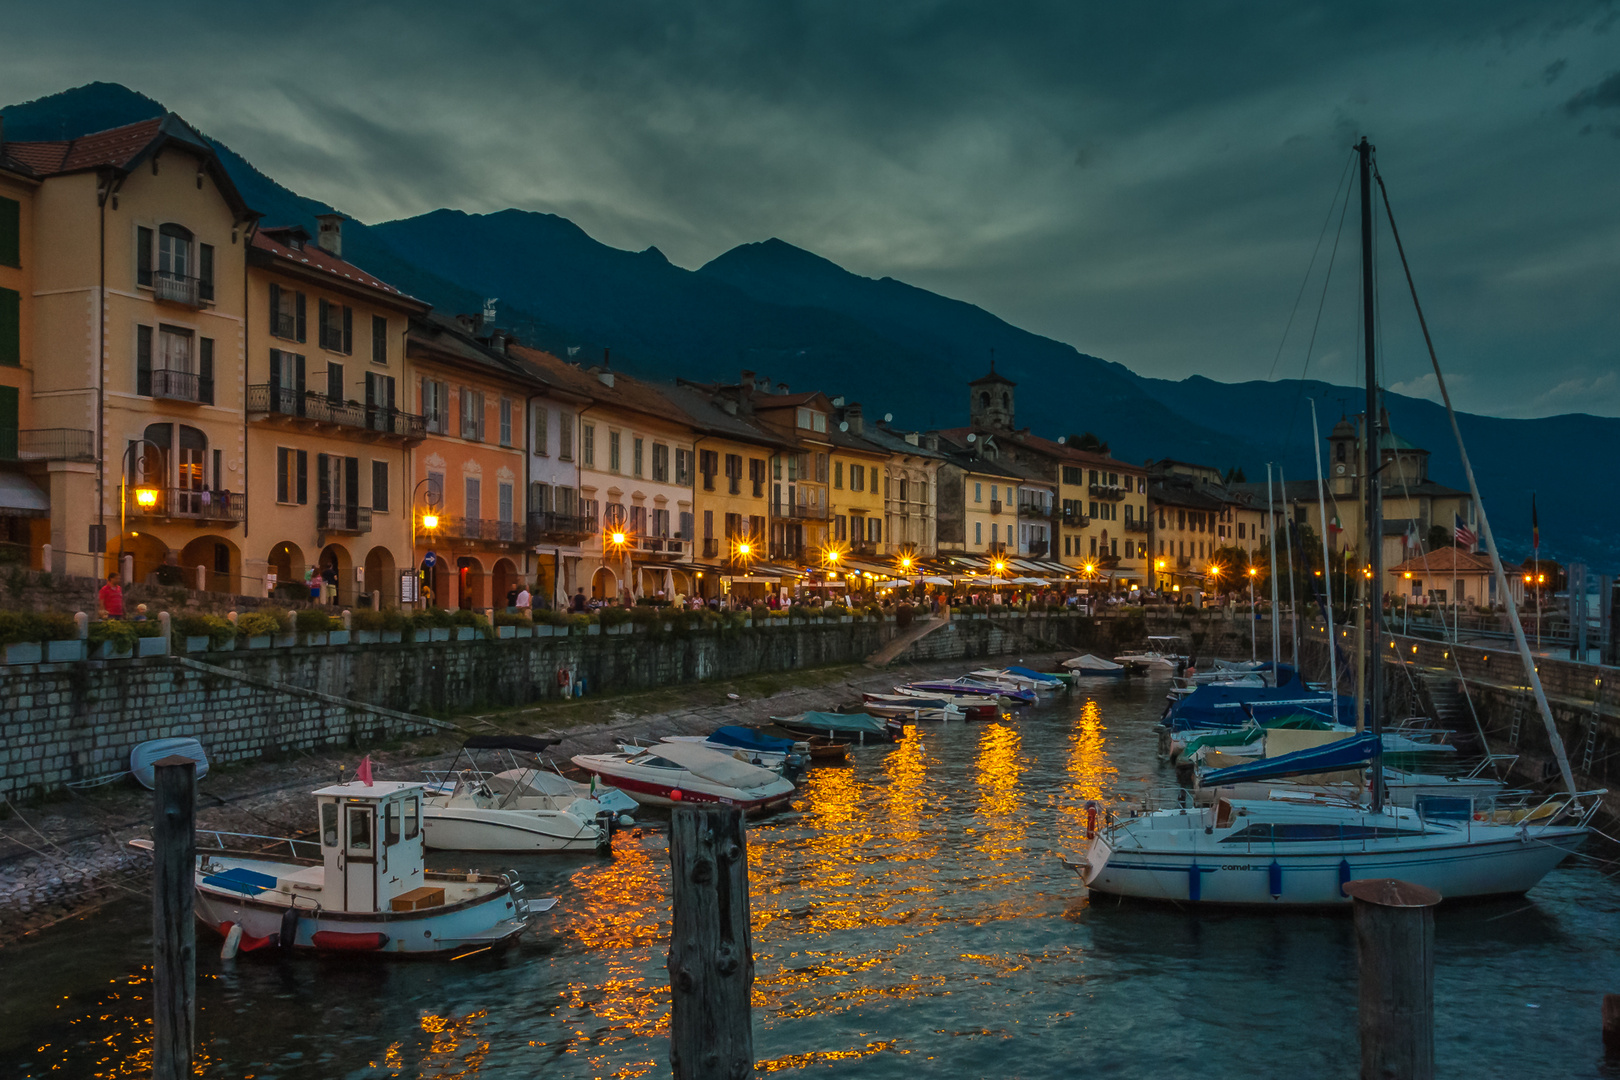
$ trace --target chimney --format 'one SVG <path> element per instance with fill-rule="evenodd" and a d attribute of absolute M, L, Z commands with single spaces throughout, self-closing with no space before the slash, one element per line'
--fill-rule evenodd
<path fill-rule="evenodd" d="M 940 438 L 938 432 L 929 432 L 922 436 L 922 445 L 928 450 L 938 452 L 940 444 Z"/>
<path fill-rule="evenodd" d="M 608 369 L 611 365 L 610 358 L 610 348 L 604 346 L 603 353 L 603 367 Z"/>
<path fill-rule="evenodd" d="M 339 213 L 316 214 L 318 229 L 318 247 L 338 258 L 342 258 L 342 223 L 345 217 Z"/>
<path fill-rule="evenodd" d="M 848 425 L 849 433 L 853 435 L 860 436 L 864 434 L 863 408 L 859 403 L 851 403 L 844 409 L 844 418 Z"/>
<path fill-rule="evenodd" d="M 751 391 L 756 386 L 756 374 L 753 370 L 743 369 L 740 375 L 739 385 L 747 391 Z"/>
<path fill-rule="evenodd" d="M 610 388 L 614 387 L 614 381 L 615 377 L 612 371 L 604 368 L 597 372 L 597 377 L 602 384 Z"/>

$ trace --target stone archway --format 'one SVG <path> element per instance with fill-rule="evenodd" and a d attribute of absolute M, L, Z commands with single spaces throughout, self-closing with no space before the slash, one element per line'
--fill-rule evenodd
<path fill-rule="evenodd" d="M 248 591 L 241 578 L 241 558 L 239 550 L 235 544 L 223 537 L 215 535 L 204 535 L 189 542 L 179 555 L 179 565 L 186 574 L 188 586 L 195 587 L 197 565 L 205 568 L 205 583 L 209 591 L 224 593 L 244 594 Z"/>
<path fill-rule="evenodd" d="M 335 604 L 341 606 L 352 605 L 355 591 L 353 570 L 354 564 L 352 556 L 346 548 L 338 544 L 328 544 L 320 554 L 318 565 L 326 586 L 336 584 Z M 325 602 L 325 592 L 321 602 Z"/>
<path fill-rule="evenodd" d="M 497 559 L 493 569 L 491 605 L 501 611 L 506 607 L 508 592 L 522 586 L 522 580 L 514 563 L 508 558 Z"/>
<path fill-rule="evenodd" d="M 289 541 L 283 541 L 272 548 L 267 561 L 267 574 L 275 576 L 275 586 L 279 588 L 284 585 L 294 586 L 300 590 L 298 598 L 307 602 L 308 597 L 307 590 L 303 589 L 304 581 L 303 577 L 306 567 L 306 558 L 299 546 Z M 286 595 L 291 595 L 291 589 Z"/>
<path fill-rule="evenodd" d="M 142 583 L 162 565 L 170 550 L 166 544 L 151 533 L 136 531 L 124 533 L 121 546 L 118 537 L 113 537 L 108 544 L 104 575 L 120 572 L 119 564 L 120 554 L 133 556 L 133 583 Z"/>
<path fill-rule="evenodd" d="M 618 589 L 618 580 L 614 572 L 604 566 L 598 568 L 592 576 L 589 594 L 593 598 L 601 600 L 611 600 L 617 597 Z"/>
<path fill-rule="evenodd" d="M 376 592 L 380 606 L 395 606 L 398 601 L 398 575 L 395 562 L 391 552 L 386 547 L 378 546 L 370 550 L 365 557 L 364 566 L 365 579 L 364 589 L 367 593 Z"/>
<path fill-rule="evenodd" d="M 461 609 L 477 610 L 489 606 L 485 599 L 485 572 L 478 558 L 470 556 L 463 556 L 457 559 L 456 606 Z"/>

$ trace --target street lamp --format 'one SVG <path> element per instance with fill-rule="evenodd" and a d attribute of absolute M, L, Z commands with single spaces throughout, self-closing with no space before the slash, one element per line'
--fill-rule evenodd
<path fill-rule="evenodd" d="M 431 535 L 440 526 L 440 517 L 437 512 L 442 494 L 435 486 L 432 478 L 428 477 L 419 481 L 413 489 L 410 502 L 411 522 L 411 573 L 420 574 L 416 558 L 417 534 L 418 524 Z M 429 487 L 426 497 L 422 502 L 423 511 L 419 516 L 417 512 L 418 496 L 424 486 Z M 421 602 L 421 588 L 419 584 L 417 602 Z"/>
<path fill-rule="evenodd" d="M 165 449 L 148 438 L 141 437 L 130 440 L 121 459 L 120 512 L 120 526 L 118 572 L 122 577 L 124 554 L 124 540 L 127 529 L 127 498 L 129 491 L 129 467 L 132 455 L 137 446 L 144 444 L 158 451 L 160 463 Z M 148 484 L 139 484 L 134 491 L 135 502 L 142 511 L 151 511 L 158 505 L 160 489 Z"/>
<path fill-rule="evenodd" d="M 1254 591 L 1257 572 L 1257 568 L 1250 566 L 1247 573 L 1249 579 L 1251 630 L 1251 661 L 1257 660 L 1257 631 L 1258 615 L 1255 609 L 1255 596 Z"/>

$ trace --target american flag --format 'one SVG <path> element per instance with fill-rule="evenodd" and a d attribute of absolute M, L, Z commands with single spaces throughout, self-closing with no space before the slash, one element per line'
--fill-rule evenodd
<path fill-rule="evenodd" d="M 1454 514 L 1454 538 L 1457 545 L 1466 549 L 1472 551 L 1478 540 L 1477 534 L 1468 527 L 1458 515 Z"/>

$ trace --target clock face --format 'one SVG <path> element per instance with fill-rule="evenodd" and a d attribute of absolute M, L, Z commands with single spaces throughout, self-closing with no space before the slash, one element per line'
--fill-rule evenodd
<path fill-rule="evenodd" d="M 1346 465 L 1340 464 L 1336 466 L 1336 472 L 1341 475 L 1345 473 L 1346 469 Z"/>

